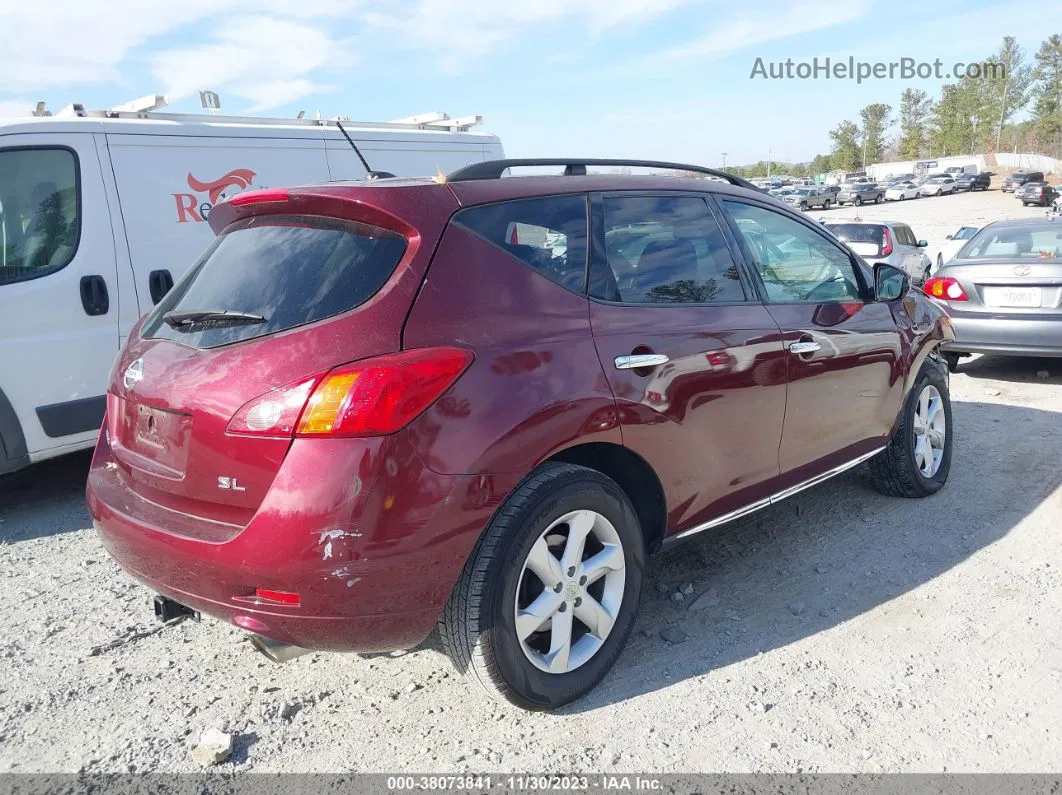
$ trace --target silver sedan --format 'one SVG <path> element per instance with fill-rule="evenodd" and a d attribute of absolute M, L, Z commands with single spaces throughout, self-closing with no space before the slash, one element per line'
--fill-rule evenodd
<path fill-rule="evenodd" d="M 956 367 L 960 356 L 973 353 L 1062 357 L 1062 219 L 1022 219 L 990 223 L 969 240 L 956 255 L 932 276 L 923 287 L 924 292 L 944 306 L 953 323 L 956 339 L 943 345 L 942 350 L 951 368 Z"/>

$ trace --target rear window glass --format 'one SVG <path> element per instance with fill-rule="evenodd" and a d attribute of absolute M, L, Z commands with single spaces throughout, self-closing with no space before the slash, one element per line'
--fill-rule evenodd
<path fill-rule="evenodd" d="M 875 224 L 826 224 L 827 228 L 840 239 L 850 244 L 857 243 L 869 243 L 881 247 L 883 240 L 883 226 Z"/>
<path fill-rule="evenodd" d="M 585 195 L 578 194 L 509 201 L 474 207 L 461 211 L 453 220 L 492 243 L 553 281 L 574 292 L 584 293 L 586 260 L 587 208 Z"/>
<path fill-rule="evenodd" d="M 407 242 L 402 235 L 370 225 L 304 216 L 268 216 L 249 219 L 223 232 L 200 260 L 153 311 L 144 326 L 144 337 L 162 338 L 205 349 L 267 335 L 333 316 L 354 308 L 371 298 L 386 282 L 403 256 Z"/>
<path fill-rule="evenodd" d="M 984 230 L 968 242 L 957 255 L 958 258 L 978 260 L 1007 259 L 1017 261 L 1040 261 L 1057 262 L 1062 261 L 1062 230 L 1055 222 L 1044 222 L 1043 226 L 1027 226 Z"/>

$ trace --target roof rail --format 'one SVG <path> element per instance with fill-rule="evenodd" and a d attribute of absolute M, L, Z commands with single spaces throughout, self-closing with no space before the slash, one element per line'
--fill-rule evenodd
<path fill-rule="evenodd" d="M 579 176 L 586 175 L 588 166 L 604 166 L 643 167 L 692 172 L 709 176 L 726 181 L 735 186 L 757 190 L 750 182 L 722 171 L 701 166 L 661 161 L 597 158 L 586 159 L 574 158 L 528 158 L 486 161 L 468 165 L 448 175 L 447 182 L 459 182 L 476 180 L 499 179 L 507 169 L 514 167 L 541 166 L 565 166 L 564 176 Z"/>

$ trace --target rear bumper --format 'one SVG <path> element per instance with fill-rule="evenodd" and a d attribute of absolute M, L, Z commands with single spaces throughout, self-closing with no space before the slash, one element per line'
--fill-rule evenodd
<path fill-rule="evenodd" d="M 399 435 L 381 439 L 295 440 L 262 504 L 248 524 L 231 539 L 211 540 L 181 535 L 129 487 L 125 472 L 113 459 L 103 433 L 90 470 L 87 493 L 89 508 L 104 548 L 126 571 L 155 591 L 202 612 L 279 641 L 306 648 L 339 651 L 379 651 L 413 647 L 431 632 L 466 560 L 494 508 L 504 497 L 510 479 L 468 475 L 438 475 L 419 462 Z M 255 598 L 256 587 L 299 594 L 299 605 L 264 602 Z"/>
<path fill-rule="evenodd" d="M 940 346 L 943 352 L 1056 357 L 1062 356 L 1062 316 L 1055 316 L 1049 319 L 1035 319 L 1029 316 L 1005 318 L 956 312 L 948 309 L 957 338 Z"/>

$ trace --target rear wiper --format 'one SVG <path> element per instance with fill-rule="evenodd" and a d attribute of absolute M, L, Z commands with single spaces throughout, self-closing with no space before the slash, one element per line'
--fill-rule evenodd
<path fill-rule="evenodd" d="M 221 310 L 195 310 L 191 311 L 173 311 L 165 313 L 162 317 L 163 321 L 172 328 L 181 332 L 193 332 L 207 329 L 247 325 L 254 325 L 267 322 L 267 318 L 261 315 L 244 312 Z"/>

